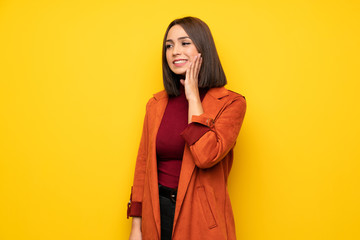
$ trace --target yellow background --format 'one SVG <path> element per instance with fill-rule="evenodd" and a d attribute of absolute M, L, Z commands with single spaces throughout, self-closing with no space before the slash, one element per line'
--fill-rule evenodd
<path fill-rule="evenodd" d="M 292 1 L 245 0 L 241 1 L 113 1 L 20 1 L 0 0 L 0 240 L 7 240 L 111 240 L 128 238 L 131 221 L 126 219 L 126 205 L 128 201 L 146 102 L 156 92 L 162 90 L 161 61 L 161 46 L 164 33 L 171 20 L 190 15 L 203 19 L 210 26 L 229 83 L 227 87 L 246 96 L 248 108 L 235 151 L 235 160 L 229 182 L 229 188 L 235 216 L 238 240 L 360 240 L 359 148 L 360 120 L 359 106 L 360 2 L 347 0 L 329 1 L 302 0 Z"/>

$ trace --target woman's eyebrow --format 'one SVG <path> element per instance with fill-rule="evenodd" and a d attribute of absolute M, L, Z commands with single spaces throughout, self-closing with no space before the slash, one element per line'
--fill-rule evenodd
<path fill-rule="evenodd" d="M 178 40 L 189 38 L 188 36 L 183 36 L 185 37 L 179 37 Z M 171 41 L 169 42 L 173 42 L 173 40 L 171 39 L 167 39 L 166 42 Z"/>

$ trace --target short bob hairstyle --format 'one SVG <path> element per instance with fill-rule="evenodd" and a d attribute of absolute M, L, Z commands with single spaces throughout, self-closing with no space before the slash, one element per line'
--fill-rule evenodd
<path fill-rule="evenodd" d="M 181 26 L 188 35 L 201 55 L 203 59 L 199 74 L 199 80 L 198 84 L 199 88 L 207 88 L 220 87 L 225 86 L 227 82 L 215 45 L 212 35 L 209 28 L 206 23 L 199 19 L 194 17 L 186 17 L 173 20 L 167 28 L 163 41 L 162 58 L 163 81 L 166 92 L 170 96 L 178 96 L 180 93 L 179 86 L 180 88 L 180 79 L 183 77 L 172 72 L 167 62 L 166 55 L 166 41 L 168 33 L 171 27 L 177 24 Z"/>

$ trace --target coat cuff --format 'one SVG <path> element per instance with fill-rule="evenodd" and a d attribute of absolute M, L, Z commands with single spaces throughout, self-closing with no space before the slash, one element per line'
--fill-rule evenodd
<path fill-rule="evenodd" d="M 142 215 L 142 203 L 140 202 L 133 202 L 129 201 L 128 205 L 127 214 L 127 218 L 132 217 L 141 217 Z"/>
<path fill-rule="evenodd" d="M 192 117 L 192 121 L 185 129 L 181 134 L 181 135 L 190 147 L 192 145 L 201 138 L 204 134 L 212 129 L 214 122 L 214 120 L 209 116 L 205 113 L 198 116 L 193 115 Z"/>
<path fill-rule="evenodd" d="M 140 202 L 132 201 L 133 185 L 131 188 L 131 192 L 130 199 L 127 206 L 127 218 L 132 217 L 141 217 L 142 213 L 142 202 Z"/>

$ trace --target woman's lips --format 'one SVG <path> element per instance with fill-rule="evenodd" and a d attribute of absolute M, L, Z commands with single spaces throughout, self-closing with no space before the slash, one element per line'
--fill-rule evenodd
<path fill-rule="evenodd" d="M 176 67 L 180 67 L 184 66 L 187 62 L 187 60 L 185 59 L 177 59 L 179 60 L 174 60 L 173 63 Z"/>

